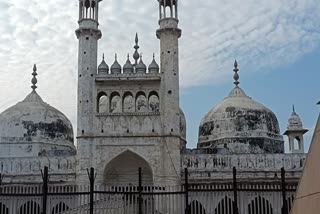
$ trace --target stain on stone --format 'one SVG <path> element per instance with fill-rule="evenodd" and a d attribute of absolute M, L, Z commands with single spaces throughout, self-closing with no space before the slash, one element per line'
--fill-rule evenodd
<path fill-rule="evenodd" d="M 31 137 L 37 136 L 37 133 L 40 132 L 42 136 L 44 136 L 52 139 L 59 138 L 64 138 L 69 141 L 73 143 L 73 132 L 72 128 L 68 127 L 62 120 L 58 119 L 57 121 L 50 123 L 42 123 L 44 122 L 35 123 L 32 121 L 24 121 L 22 122 L 24 127 L 27 131 L 27 133 L 23 136 L 31 140 Z"/>
<path fill-rule="evenodd" d="M 209 122 L 207 123 L 206 123 L 201 126 L 200 127 L 199 132 L 200 136 L 206 136 L 211 135 L 211 134 L 214 129 L 214 122 Z"/>

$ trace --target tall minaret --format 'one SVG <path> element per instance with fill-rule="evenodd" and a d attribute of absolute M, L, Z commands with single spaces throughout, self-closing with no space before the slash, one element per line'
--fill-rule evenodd
<path fill-rule="evenodd" d="M 296 112 L 294 106 L 293 107 L 293 111 L 288 121 L 288 124 L 286 132 L 283 134 L 288 136 L 289 144 L 289 152 L 292 153 L 304 153 L 304 140 L 303 136 L 308 130 L 303 128 L 303 125 L 300 118 Z"/>
<path fill-rule="evenodd" d="M 181 31 L 178 27 L 178 0 L 159 0 L 159 23 L 160 27 L 157 31 L 157 38 L 160 39 L 160 55 L 162 79 L 161 81 L 160 98 L 163 129 L 163 134 L 166 135 L 177 136 L 180 134 L 179 123 L 180 120 L 179 113 L 179 62 L 178 39 L 181 37 Z"/>
<path fill-rule="evenodd" d="M 101 32 L 98 28 L 98 8 L 100 0 L 79 0 L 79 27 L 76 31 L 77 38 L 79 39 L 78 62 L 78 95 L 77 134 L 78 138 L 82 136 L 87 136 L 92 134 L 93 120 L 95 100 L 94 98 L 95 76 L 97 72 L 97 42 L 102 36 Z"/>

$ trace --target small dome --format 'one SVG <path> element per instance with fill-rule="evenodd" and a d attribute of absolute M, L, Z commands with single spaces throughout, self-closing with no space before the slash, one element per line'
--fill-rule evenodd
<path fill-rule="evenodd" d="M 118 63 L 117 58 L 117 54 L 115 57 L 115 60 L 113 64 L 112 65 L 110 71 L 111 69 L 111 74 L 121 74 L 121 65 Z"/>
<path fill-rule="evenodd" d="M 146 66 L 142 60 L 142 57 L 140 57 L 140 61 L 139 62 L 136 66 L 136 73 L 142 73 L 140 74 L 146 73 L 147 68 L 146 67 Z"/>
<path fill-rule="evenodd" d="M 126 62 L 123 67 L 123 72 L 124 74 L 133 73 L 134 68 L 130 61 L 129 56 L 129 54 Z"/>
<path fill-rule="evenodd" d="M 297 113 L 294 111 L 293 111 L 288 121 L 287 129 L 290 130 L 298 130 L 303 129 L 303 125 L 301 120 Z"/>
<path fill-rule="evenodd" d="M 34 89 L 24 100 L 11 107 L 0 114 L 0 144 L 7 144 L 8 142 L 21 144 L 20 148 L 24 144 L 40 144 L 43 146 L 37 146 L 39 155 L 44 152 L 47 153 L 51 150 L 75 151 L 73 140 L 73 131 L 72 124 L 64 114 L 44 102 Z"/>
<path fill-rule="evenodd" d="M 154 55 L 153 54 L 153 59 L 151 63 L 148 68 L 150 74 L 151 73 L 159 73 L 159 65 L 156 63 Z"/>
<path fill-rule="evenodd" d="M 103 57 L 103 60 L 102 61 L 98 67 L 98 73 L 101 74 L 108 74 L 109 72 L 109 67 L 106 63 L 104 59 L 104 55 Z"/>

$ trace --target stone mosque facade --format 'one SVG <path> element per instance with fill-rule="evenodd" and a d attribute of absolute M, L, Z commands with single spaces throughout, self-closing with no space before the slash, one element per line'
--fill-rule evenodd
<path fill-rule="evenodd" d="M 186 120 L 179 103 L 179 76 L 180 72 L 179 67 L 179 40 L 182 31 L 178 26 L 178 0 L 159 0 L 159 28 L 155 33 L 160 42 L 160 63 L 156 63 L 155 56 L 148 67 L 144 62 L 139 50 L 139 42 L 137 34 L 132 57 L 128 55 L 125 65 L 119 65 L 116 54 L 113 64 L 108 65 L 103 57 L 102 62 L 98 64 L 98 41 L 102 36 L 98 22 L 100 0 L 79 0 L 79 28 L 75 31 L 79 41 L 78 58 L 78 86 L 76 143 L 74 136 L 72 124 L 63 113 L 46 103 L 37 92 L 37 67 L 33 68 L 32 91 L 23 100 L 0 114 L 0 173 L 4 174 L 3 183 L 21 184 L 42 182 L 41 171 L 45 166 L 49 166 L 50 182 L 76 184 L 88 183 L 87 168 L 94 167 L 97 173 L 95 183 L 109 185 L 138 185 L 138 167 L 142 168 L 142 181 L 144 185 L 178 185 L 183 183 L 183 170 L 188 167 L 190 182 L 197 183 L 231 182 L 233 166 L 238 169 L 238 179 L 250 182 L 271 181 L 283 166 L 287 172 L 287 179 L 297 182 L 301 174 L 305 157 L 303 136 L 308 130 L 304 129 L 301 120 L 294 109 L 291 115 L 286 130 L 282 135 L 275 113 L 246 94 L 239 84 L 238 63 L 234 64 L 234 85 L 229 94 L 205 114 L 199 126 L 199 136 L 196 150 L 187 148 L 186 133 Z M 289 153 L 284 152 L 284 134 L 289 138 Z"/>

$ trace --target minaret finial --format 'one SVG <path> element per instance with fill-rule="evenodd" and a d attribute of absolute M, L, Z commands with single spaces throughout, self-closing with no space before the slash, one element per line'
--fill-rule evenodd
<path fill-rule="evenodd" d="M 155 59 L 155 53 L 153 53 L 153 59 Z"/>
<path fill-rule="evenodd" d="M 138 43 L 139 41 L 138 37 L 138 33 L 136 33 L 135 40 L 135 46 L 134 47 L 135 51 L 133 55 L 134 61 L 135 59 L 135 64 L 134 65 L 136 66 L 138 62 L 138 60 L 140 56 L 138 52 L 139 47 Z"/>
<path fill-rule="evenodd" d="M 117 61 L 117 53 L 115 53 L 115 61 Z"/>
<path fill-rule="evenodd" d="M 240 82 L 237 80 L 239 80 L 239 76 L 238 71 L 239 71 L 238 66 L 238 64 L 236 60 L 235 59 L 234 66 L 234 70 L 233 71 L 235 72 L 234 77 L 234 81 L 235 79 L 234 83 L 237 87 L 238 86 Z"/>
<path fill-rule="evenodd" d="M 37 83 L 36 75 L 37 76 L 38 75 L 36 71 L 37 71 L 37 67 L 35 63 L 33 69 L 33 71 L 32 76 L 33 74 L 33 77 L 31 81 L 32 85 L 33 84 L 31 87 L 33 90 L 34 92 L 37 87 L 36 85 Z"/>
<path fill-rule="evenodd" d="M 293 107 L 293 111 L 295 114 L 295 108 L 294 103 L 292 107 Z"/>
<path fill-rule="evenodd" d="M 104 58 L 105 60 L 104 52 L 102 57 L 104 61 Z"/>

